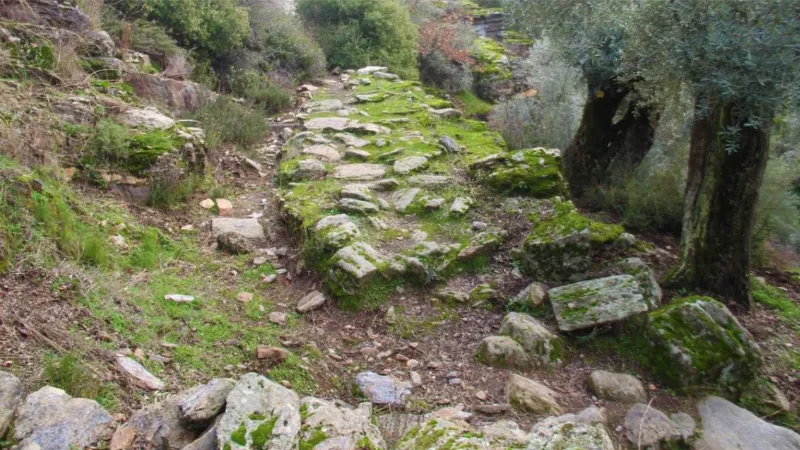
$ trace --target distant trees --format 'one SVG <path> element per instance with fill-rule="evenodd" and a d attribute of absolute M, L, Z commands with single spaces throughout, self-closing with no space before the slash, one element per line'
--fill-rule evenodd
<path fill-rule="evenodd" d="M 388 66 L 391 70 L 406 78 L 416 78 L 418 74 L 417 69 L 417 30 L 410 18 L 408 8 L 394 0 L 298 0 L 296 7 L 297 14 L 313 31 L 318 41 L 324 49 L 330 65 L 345 68 L 356 68 L 371 64 Z"/>
<path fill-rule="evenodd" d="M 681 262 L 668 279 L 672 283 L 686 288 L 711 292 L 747 307 L 751 306 L 749 277 L 756 206 L 769 153 L 770 134 L 776 114 L 786 105 L 800 101 L 800 4 L 795 0 L 558 0 L 545 2 L 508 0 L 515 22 L 532 34 L 542 33 L 550 37 L 565 58 L 582 69 L 590 91 L 580 128 L 564 156 L 565 172 L 575 192 L 580 195 L 609 175 L 609 168 L 622 158 L 634 164 L 648 149 L 658 117 L 658 105 L 664 97 L 688 88 L 695 101 L 682 232 Z"/>
<path fill-rule="evenodd" d="M 691 139 L 681 250 L 681 262 L 668 280 L 677 285 L 714 292 L 746 307 L 750 306 L 750 266 L 756 206 L 769 154 L 770 134 L 776 114 L 787 104 L 800 102 L 800 4 L 794 0 L 646 0 L 637 12 L 628 53 L 629 73 L 639 75 L 654 85 L 688 87 L 696 100 Z"/>

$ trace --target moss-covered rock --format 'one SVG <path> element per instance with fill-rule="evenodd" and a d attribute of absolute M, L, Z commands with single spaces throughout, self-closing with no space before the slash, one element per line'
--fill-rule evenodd
<path fill-rule="evenodd" d="M 625 320 L 648 311 L 649 307 L 639 286 L 634 277 L 630 275 L 620 275 L 610 277 L 585 281 L 555 288 L 549 291 L 550 300 L 560 331 L 571 331 L 596 327 Z"/>
<path fill-rule="evenodd" d="M 549 330 L 541 322 L 526 314 L 511 312 L 504 318 L 500 328 L 500 334 L 511 338 L 520 343 L 536 366 L 541 367 L 558 367 L 563 361 L 566 346 L 562 338 Z"/>
<path fill-rule="evenodd" d="M 707 389 L 722 388 L 734 394 L 740 393 L 756 378 L 762 365 L 760 349 L 749 334 L 722 303 L 707 297 L 690 297 L 677 300 L 649 315 L 647 337 L 652 347 L 651 358 L 654 373 L 672 386 L 677 387 Z"/>
<path fill-rule="evenodd" d="M 354 409 L 341 402 L 328 401 L 312 397 L 306 397 L 301 400 L 301 414 L 303 422 L 300 432 L 299 446 L 300 450 L 320 448 L 337 448 L 353 450 L 382 450 L 387 448 L 379 430 L 372 422 L 372 408 L 370 403 L 363 403 Z"/>
<path fill-rule="evenodd" d="M 572 203 L 568 201 L 555 200 L 551 212 L 531 218 L 535 224 L 531 232 L 523 243 L 519 256 L 524 266 L 536 277 L 543 280 L 570 281 L 579 281 L 586 278 L 591 262 L 591 249 L 600 249 L 614 242 L 625 230 L 620 226 L 594 221 L 580 214 Z"/>
<path fill-rule="evenodd" d="M 476 355 L 476 360 L 490 367 L 525 370 L 534 367 L 533 362 L 528 354 L 522 346 L 512 338 L 505 336 L 491 336 L 486 338 L 481 342 Z"/>
<path fill-rule="evenodd" d="M 501 193 L 525 195 L 537 198 L 548 198 L 559 195 L 565 195 L 567 191 L 565 182 L 560 170 L 560 152 L 556 150 L 549 150 L 542 148 L 518 150 L 492 166 L 489 173 L 479 169 L 473 171 L 490 186 Z"/>

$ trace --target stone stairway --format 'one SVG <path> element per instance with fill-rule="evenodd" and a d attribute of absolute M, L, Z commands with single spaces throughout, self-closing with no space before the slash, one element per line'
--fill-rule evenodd
<path fill-rule="evenodd" d="M 417 83 L 404 81 L 377 68 L 367 68 L 331 81 L 304 106 L 304 130 L 285 141 L 278 179 L 282 209 L 289 223 L 302 237 L 307 260 L 326 276 L 328 290 L 343 303 L 356 307 L 377 305 L 403 285 L 426 285 L 444 281 L 461 272 L 486 265 L 491 255 L 502 249 L 507 236 L 497 203 L 506 193 L 532 198 L 548 198 L 567 192 L 559 170 L 558 150 L 535 149 L 509 153 L 500 135 L 488 131 L 484 122 L 463 119 L 450 102 L 427 92 Z"/>

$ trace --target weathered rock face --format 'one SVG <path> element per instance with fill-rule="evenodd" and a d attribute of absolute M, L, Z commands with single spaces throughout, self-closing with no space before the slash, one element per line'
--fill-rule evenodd
<path fill-rule="evenodd" d="M 288 450 L 297 448 L 301 424 L 300 401 L 296 393 L 255 373 L 250 373 L 243 376 L 227 397 L 226 411 L 217 425 L 217 443 L 219 449 L 250 449 L 257 448 L 273 450 Z"/>
<path fill-rule="evenodd" d="M 738 393 L 754 380 L 762 364 L 760 349 L 749 334 L 724 305 L 709 297 L 691 297 L 675 301 L 659 310 L 650 313 L 648 322 L 647 337 L 653 348 L 650 353 L 655 373 L 671 385 L 680 387 L 699 386 L 705 387 L 718 386 Z"/>
<path fill-rule="evenodd" d="M 156 108 L 142 108 L 144 109 L 129 108 L 121 113 L 118 117 L 119 121 L 131 127 L 140 127 L 151 130 L 156 129 L 164 130 L 175 126 L 175 121 L 171 118 L 161 113 Z"/>
<path fill-rule="evenodd" d="M 636 280 L 631 275 L 621 275 L 605 278 L 585 281 L 552 289 L 548 292 L 560 331 L 573 331 L 621 321 L 648 311 L 649 307 Z"/>
<path fill-rule="evenodd" d="M 0 436 L 4 436 L 11 422 L 17 407 L 23 402 L 23 389 L 21 381 L 15 376 L 9 373 L 0 371 Z"/>
<path fill-rule="evenodd" d="M 216 97 L 214 93 L 193 82 L 176 80 L 150 74 L 133 72 L 126 75 L 126 82 L 130 84 L 138 97 L 174 111 L 196 111 L 199 106 L 200 99 Z"/>
<path fill-rule="evenodd" d="M 150 390 L 161 390 L 165 389 L 166 385 L 163 381 L 156 377 L 148 371 L 140 364 L 132 359 L 119 354 L 115 359 L 116 367 L 129 383 L 137 387 Z"/>
<path fill-rule="evenodd" d="M 114 441 L 119 436 L 133 430 L 134 438 L 134 445 L 138 448 L 158 448 L 168 450 L 178 450 L 192 443 L 202 432 L 202 428 L 194 428 L 187 422 L 183 422 L 180 406 L 181 401 L 189 395 L 203 386 L 199 386 L 188 391 L 169 397 L 164 401 L 146 406 L 135 412 L 127 423 L 116 431 Z"/>
<path fill-rule="evenodd" d="M 93 446 L 110 438 L 114 431 L 112 416 L 96 402 L 88 399 L 72 398 L 62 390 L 47 386 L 29 395 L 22 406 L 18 409 L 14 429 L 14 439 L 19 442 L 19 449 L 24 450 L 44 449 L 53 450 L 68 450 Z"/>
<path fill-rule="evenodd" d="M 337 250 L 345 246 L 353 240 L 362 234 L 356 224 L 345 214 L 323 217 L 315 226 L 315 230 L 323 243 L 330 249 Z"/>
<path fill-rule="evenodd" d="M 379 375 L 373 372 L 361 372 L 356 377 L 356 383 L 361 391 L 369 401 L 376 405 L 397 406 L 403 406 L 405 400 L 411 393 L 411 384 L 391 376 L 385 376 Z"/>
<path fill-rule="evenodd" d="M 635 446 L 644 448 L 657 447 L 661 444 L 666 444 L 682 440 L 683 435 L 681 426 L 674 422 L 660 411 L 645 404 L 636 404 L 629 411 L 626 416 L 624 423 L 626 438 Z"/>
<path fill-rule="evenodd" d="M 478 177 L 485 180 L 489 186 L 505 194 L 518 194 L 530 196 L 537 198 L 550 198 L 557 195 L 563 195 L 567 192 L 565 182 L 560 171 L 560 151 L 537 148 L 517 151 L 510 155 L 474 163 L 471 168 Z"/>
<path fill-rule="evenodd" d="M 495 449 L 522 448 L 526 441 L 528 435 L 520 430 L 516 423 L 508 421 L 501 421 L 478 428 L 473 427 L 448 413 L 440 410 L 433 413 L 426 419 L 406 433 L 406 434 L 395 447 L 399 450 L 439 449 Z"/>
<path fill-rule="evenodd" d="M 562 338 L 552 332 L 536 319 L 526 314 L 512 312 L 506 315 L 500 327 L 500 334 L 510 337 L 521 344 L 535 365 L 541 367 L 555 367 L 560 365 L 564 359 L 565 345 Z"/>
<path fill-rule="evenodd" d="M 647 394 L 642 382 L 635 377 L 630 375 L 597 370 L 592 372 L 589 379 L 589 389 L 599 399 L 625 403 L 643 403 L 647 402 Z"/>
<path fill-rule="evenodd" d="M 570 414 L 559 417 L 550 417 L 534 425 L 530 433 L 530 437 L 525 450 L 557 450 L 568 449 L 615 450 L 614 445 L 603 423 L 603 416 L 594 408 L 590 408 L 579 414 Z"/>
<path fill-rule="evenodd" d="M 301 400 L 301 411 L 303 411 L 303 425 L 300 438 L 301 448 L 312 445 L 316 448 L 324 448 L 348 450 L 354 450 L 367 449 L 382 450 L 387 448 L 379 429 L 372 422 L 372 406 L 368 403 L 362 403 L 358 408 L 354 409 L 341 402 L 333 402 L 311 397 L 306 397 Z"/>
<path fill-rule="evenodd" d="M 220 249 L 234 255 L 247 254 L 253 252 L 253 244 L 250 239 L 237 232 L 228 232 L 217 235 L 217 243 Z"/>
<path fill-rule="evenodd" d="M 775 450 L 797 450 L 800 446 L 800 435 L 788 429 L 776 426 L 767 422 L 726 400 L 716 397 L 708 397 L 699 402 L 698 406 L 703 428 L 702 435 L 698 441 L 693 444 L 693 450 L 721 450 L 742 449 Z"/>
<path fill-rule="evenodd" d="M 546 414 L 550 413 L 563 414 L 562 409 L 557 400 L 558 394 L 547 387 L 537 382 L 515 374 L 511 374 L 508 381 L 507 388 L 507 392 L 509 403 L 523 410 L 536 414 Z"/>
<path fill-rule="evenodd" d="M 493 367 L 501 368 L 518 369 L 522 370 L 532 368 L 534 364 L 531 358 L 522 346 L 512 338 L 505 336 L 491 336 L 486 338 L 482 341 L 476 354 L 476 359 L 484 364 Z"/>
<path fill-rule="evenodd" d="M 213 234 L 217 236 L 231 232 L 234 232 L 245 237 L 255 242 L 262 242 L 267 240 L 262 226 L 257 219 L 223 218 L 216 218 L 211 220 L 211 226 Z"/>
<path fill-rule="evenodd" d="M 410 156 L 397 160 L 394 164 L 394 172 L 401 174 L 407 174 L 423 167 L 428 163 L 428 158 L 421 156 Z"/>
<path fill-rule="evenodd" d="M 613 243 L 625 230 L 620 226 L 606 224 L 590 220 L 579 213 L 570 201 L 552 200 L 552 212 L 541 215 L 521 247 L 519 257 L 524 266 L 540 281 L 578 281 L 586 279 L 591 262 L 590 258 L 592 249 L 599 249 Z"/>
<path fill-rule="evenodd" d="M 235 381 L 228 379 L 215 379 L 206 384 L 198 386 L 190 390 L 184 394 L 178 403 L 181 419 L 186 422 L 198 424 L 206 424 L 222 412 L 228 395 L 235 385 Z"/>
<path fill-rule="evenodd" d="M 541 284 L 535 282 L 529 285 L 518 294 L 509 300 L 509 307 L 516 310 L 521 310 L 525 311 L 542 306 L 548 297 L 546 288 Z"/>
<path fill-rule="evenodd" d="M 635 278 L 645 299 L 651 310 L 656 309 L 661 306 L 663 296 L 663 292 L 653 272 L 647 264 L 639 258 L 628 258 L 621 261 L 618 265 L 624 273 L 631 275 Z"/>

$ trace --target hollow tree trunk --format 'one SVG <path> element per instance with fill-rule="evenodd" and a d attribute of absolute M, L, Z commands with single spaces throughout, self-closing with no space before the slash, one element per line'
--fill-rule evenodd
<path fill-rule="evenodd" d="M 681 247 L 681 262 L 668 280 L 669 284 L 707 291 L 749 309 L 751 302 L 749 276 L 756 205 L 769 153 L 769 130 L 745 127 L 746 119 L 733 117 L 735 105 L 711 102 L 710 107 L 695 119 L 692 130 Z M 735 126 L 741 130 L 734 136 L 727 132 Z M 735 139 L 735 150 L 729 152 L 730 139 Z"/>
<path fill-rule="evenodd" d="M 658 114 L 638 105 L 634 91 L 630 85 L 620 84 L 612 80 L 607 80 L 601 83 L 588 82 L 589 98 L 584 108 L 580 126 L 573 140 L 564 152 L 563 159 L 564 170 L 574 196 L 581 197 L 593 186 L 611 184 L 612 167 L 636 169 L 653 143 L 655 128 L 658 121 Z M 620 120 L 614 121 L 619 112 L 624 114 Z M 618 111 L 624 107 L 625 111 Z"/>

